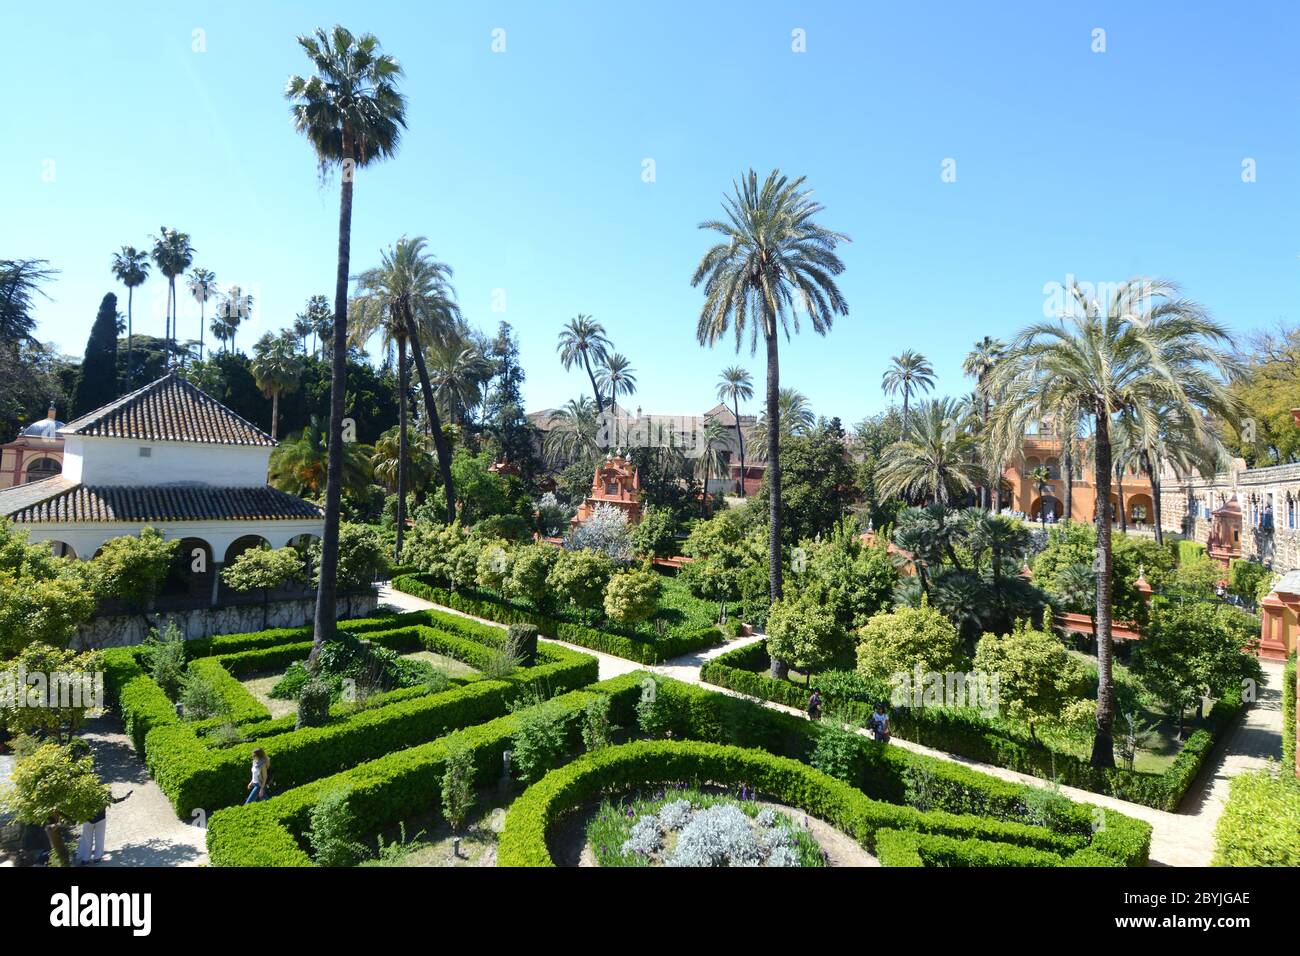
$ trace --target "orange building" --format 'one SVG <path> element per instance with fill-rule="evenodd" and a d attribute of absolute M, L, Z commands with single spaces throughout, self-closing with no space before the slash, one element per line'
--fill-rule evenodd
<path fill-rule="evenodd" d="M 56 419 L 56 409 L 51 405 L 46 418 L 22 429 L 15 440 L 0 446 L 0 489 L 42 480 L 59 475 L 62 469 L 64 439 L 57 433 L 64 424 Z"/>
<path fill-rule="evenodd" d="M 1024 435 L 1020 456 L 1007 468 L 1002 477 L 1001 507 L 1010 509 L 1038 521 L 1045 511 L 1048 522 L 1064 518 L 1063 440 L 1048 419 Z M 1128 525 L 1136 527 L 1153 527 L 1155 518 L 1151 483 L 1134 465 L 1125 469 L 1122 480 L 1123 505 Z M 1070 520 L 1091 522 L 1095 519 L 1097 502 L 1091 467 L 1086 466 L 1087 450 L 1085 441 L 1075 438 L 1072 452 L 1074 476 Z M 1120 484 L 1113 479 L 1110 500 L 1112 517 L 1119 519 Z M 1041 488 L 1032 475 L 1041 466 L 1046 469 L 1048 479 Z"/>
<path fill-rule="evenodd" d="M 623 511 L 627 516 L 628 524 L 636 524 L 640 520 L 642 509 L 640 494 L 639 474 L 635 465 L 629 460 L 619 455 L 606 458 L 597 465 L 590 493 L 571 520 L 571 524 L 575 526 L 590 518 L 598 505 L 610 505 Z"/>

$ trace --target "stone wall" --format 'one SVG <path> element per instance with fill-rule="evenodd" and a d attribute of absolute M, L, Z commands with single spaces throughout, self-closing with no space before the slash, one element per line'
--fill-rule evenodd
<path fill-rule="evenodd" d="M 1162 479 L 1161 502 L 1163 529 L 1206 543 L 1212 526 L 1205 511 L 1207 504 L 1211 513 L 1235 495 L 1242 509 L 1241 549 L 1243 558 L 1250 558 L 1270 565 L 1280 573 L 1300 568 L 1300 527 L 1291 527 L 1300 524 L 1300 463 L 1250 469 L 1241 466 L 1207 480 L 1199 477 L 1181 481 L 1168 475 Z M 1259 517 L 1271 503 L 1271 530 Z M 1295 518 L 1293 523 L 1288 508 L 1289 501 Z"/>
<path fill-rule="evenodd" d="M 186 639 L 225 634 L 249 633 L 269 628 L 304 626 L 314 620 L 315 597 L 270 602 L 267 606 L 251 604 L 221 607 L 206 607 L 186 610 L 98 617 L 79 627 L 70 644 L 73 649 L 82 650 L 135 645 L 143 642 L 154 628 L 161 631 L 173 622 Z M 338 597 L 336 605 L 338 619 L 372 616 L 378 605 L 377 593 L 370 593 Z"/>

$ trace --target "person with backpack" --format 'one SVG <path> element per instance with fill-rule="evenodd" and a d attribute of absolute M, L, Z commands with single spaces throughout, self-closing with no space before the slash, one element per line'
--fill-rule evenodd
<path fill-rule="evenodd" d="M 822 710 L 822 697 L 819 688 L 814 688 L 808 701 L 807 708 L 809 719 L 815 721 L 821 718 Z"/>
<path fill-rule="evenodd" d="M 868 720 L 867 726 L 872 733 L 876 741 L 886 743 L 890 742 L 889 721 L 884 702 L 878 702 Z"/>
<path fill-rule="evenodd" d="M 257 801 L 265 799 L 269 780 L 269 760 L 263 748 L 255 748 L 252 754 L 251 779 L 247 789 L 249 793 L 244 805 Z"/>

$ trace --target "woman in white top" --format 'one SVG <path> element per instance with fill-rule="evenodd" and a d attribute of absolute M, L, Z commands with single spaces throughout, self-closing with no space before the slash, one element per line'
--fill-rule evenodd
<path fill-rule="evenodd" d="M 266 788 L 269 775 L 269 760 L 263 748 L 256 748 L 252 754 L 251 779 L 248 788 L 249 794 L 244 804 L 265 799 Z"/>

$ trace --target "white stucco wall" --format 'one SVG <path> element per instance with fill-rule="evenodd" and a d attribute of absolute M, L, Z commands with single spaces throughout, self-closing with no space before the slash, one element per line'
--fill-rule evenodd
<path fill-rule="evenodd" d="M 204 444 L 189 442 L 145 442 L 134 440 L 77 436 L 65 436 L 63 475 L 66 479 L 90 485 L 121 486 L 164 485 L 190 482 L 219 487 L 258 487 L 266 484 L 270 448 Z M 147 458 L 141 455 L 141 448 L 149 449 Z"/>
<path fill-rule="evenodd" d="M 283 547 L 298 535 L 306 534 L 323 537 L 323 519 L 316 519 L 234 522 L 207 521 L 201 522 L 156 522 L 151 525 L 162 533 L 167 540 L 197 538 L 209 543 L 216 562 L 222 562 L 230 545 L 245 535 L 257 535 L 265 539 L 272 548 Z M 89 560 L 108 539 L 128 535 L 138 535 L 145 525 L 120 522 L 105 523 L 42 523 L 38 525 L 19 525 L 31 542 L 61 542 L 71 547 L 80 559 Z"/>

